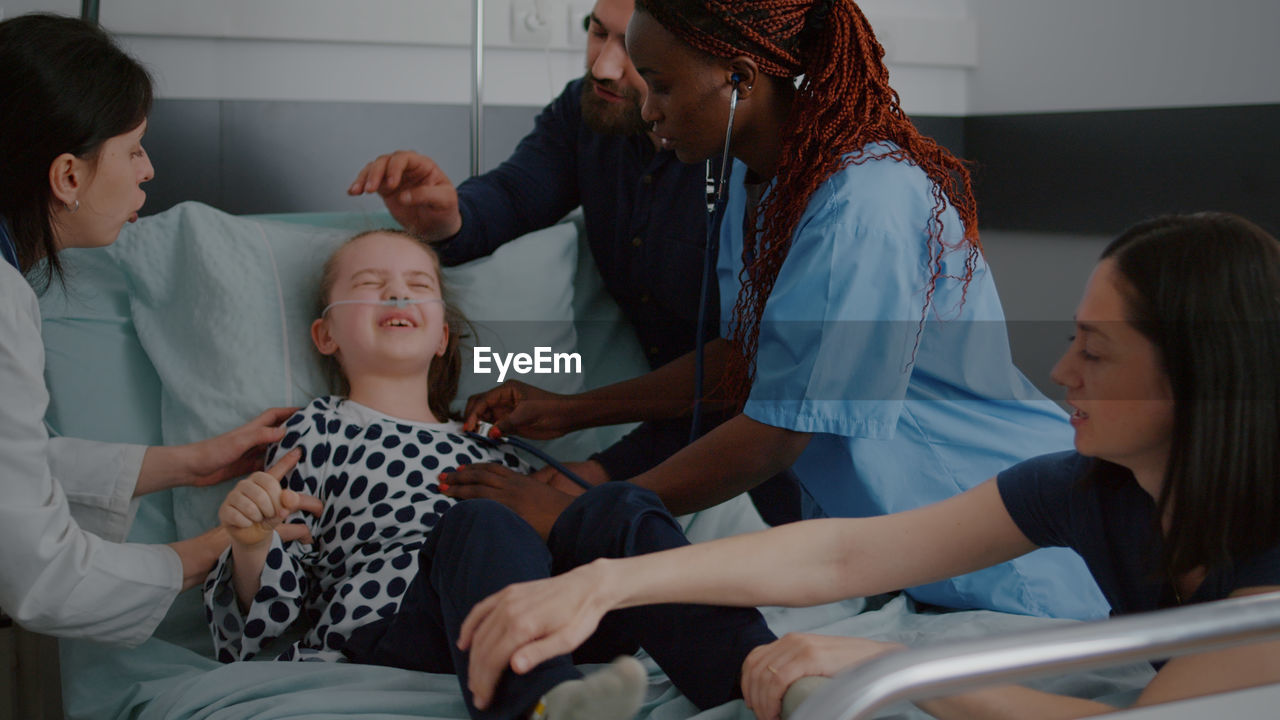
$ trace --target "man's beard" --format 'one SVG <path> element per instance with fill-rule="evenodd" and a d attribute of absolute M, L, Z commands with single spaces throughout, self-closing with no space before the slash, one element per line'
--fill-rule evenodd
<path fill-rule="evenodd" d="M 624 89 L 609 83 L 601 83 L 608 91 L 615 92 L 625 98 L 623 103 L 612 103 L 596 95 L 592 85 L 597 82 L 588 72 L 582 86 L 581 97 L 582 119 L 594 133 L 609 135 L 631 135 L 645 132 L 649 126 L 641 119 L 640 108 L 642 102 L 640 92 L 634 89 Z"/>

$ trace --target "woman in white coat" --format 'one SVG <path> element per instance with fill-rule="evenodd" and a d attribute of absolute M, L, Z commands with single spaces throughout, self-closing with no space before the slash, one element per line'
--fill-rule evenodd
<path fill-rule="evenodd" d="M 169 447 L 143 447 L 49 437 L 43 420 L 48 404 L 38 306 L 34 289 L 62 279 L 57 253 L 64 248 L 105 246 L 114 241 L 126 221 L 135 220 L 146 196 L 139 186 L 154 174 L 141 143 L 153 94 L 149 74 L 97 27 L 72 18 L 27 14 L 0 23 L 0 207 L 0 458 L 0 606 L 26 629 L 49 634 L 135 644 L 149 637 L 179 591 L 200 582 L 228 543 L 223 529 L 167 545 L 124 544 L 137 496 L 180 485 L 211 485 L 258 468 L 264 445 L 282 438 L 279 426 L 293 409 L 272 409 L 238 429 L 200 443 Z"/>

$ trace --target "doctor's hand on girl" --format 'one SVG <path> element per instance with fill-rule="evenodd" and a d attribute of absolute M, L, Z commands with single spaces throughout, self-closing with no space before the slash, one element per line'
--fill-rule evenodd
<path fill-rule="evenodd" d="M 138 477 L 134 496 L 181 486 L 209 486 L 262 469 L 263 448 L 285 436 L 284 423 L 298 408 L 270 408 L 238 428 L 204 441 L 176 446 L 152 446 L 146 450 Z M 228 544 L 227 532 L 220 526 L 194 537 L 168 544 L 179 556 L 183 572 L 182 590 L 189 589 L 202 581 Z"/>
<path fill-rule="evenodd" d="M 263 452 L 266 446 L 279 441 L 285 434 L 283 423 L 300 408 L 294 407 L 280 407 L 269 409 L 238 428 L 201 442 L 175 446 L 154 446 L 147 449 L 139 476 L 135 495 L 182 486 L 209 486 L 262 469 Z"/>
<path fill-rule="evenodd" d="M 181 486 L 206 487 L 262 469 L 264 447 L 278 441 L 286 434 L 283 424 L 298 408 L 270 408 L 238 428 L 204 441 L 176 446 L 150 446 L 144 455 L 134 494 L 136 496 Z M 228 544 L 227 530 L 219 526 L 197 536 L 168 544 L 179 556 L 183 574 L 182 589 L 189 589 L 202 581 Z"/>

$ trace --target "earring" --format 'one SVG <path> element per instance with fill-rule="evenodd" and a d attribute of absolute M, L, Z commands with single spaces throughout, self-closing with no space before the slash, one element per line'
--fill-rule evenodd
<path fill-rule="evenodd" d="M 70 213 L 75 213 L 79 209 L 80 205 L 79 201 L 77 198 L 74 202 L 74 205 L 68 204 L 64 204 L 69 212 Z"/>

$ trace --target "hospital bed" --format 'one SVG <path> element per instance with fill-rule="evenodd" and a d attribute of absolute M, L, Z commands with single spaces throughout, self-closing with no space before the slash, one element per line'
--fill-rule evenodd
<path fill-rule="evenodd" d="M 56 433 L 110 441 L 181 443 L 227 430 L 271 405 L 298 405 L 323 391 L 323 379 L 310 348 L 308 331 L 318 270 L 334 246 L 354 232 L 393 224 L 382 211 L 236 218 L 197 203 L 187 203 L 129 226 L 110 249 L 64 252 L 68 290 L 55 286 L 41 298 L 51 398 L 48 423 Z M 153 638 L 132 650 L 79 640 L 60 643 L 64 707 L 69 718 L 185 719 L 190 718 L 466 718 L 455 677 L 347 664 L 247 662 L 224 665 L 215 661 L 198 590 L 181 594 Z M 570 392 L 642 373 L 647 365 L 629 327 L 601 285 L 577 224 L 571 219 L 505 245 L 492 256 L 445 271 L 445 281 L 483 343 L 515 351 L 536 344 L 582 355 L 584 374 L 524 378 L 558 391 Z M 808 609 L 764 609 L 775 632 L 811 631 L 892 639 L 916 645 L 1070 624 L 983 611 L 939 614 L 916 612 L 903 596 L 869 612 L 859 599 Z M 228 484 L 212 489 L 184 489 L 147 496 L 140 504 L 130 540 L 166 542 L 210 527 Z M 1040 687 L 1125 703 L 1151 678 L 1150 666 L 1139 664 L 1040 681 Z M 654 719 L 747 720 L 752 717 L 739 700 L 700 714 L 647 658 L 651 681 L 642 717 Z M 742 498 L 680 520 L 696 542 L 765 527 L 749 501 Z M 562 459 L 579 459 L 619 437 L 626 427 L 587 431 L 551 443 L 546 449 Z M 493 385 L 495 378 L 465 372 L 459 398 Z M 882 717 L 923 717 L 907 705 L 885 709 Z"/>

